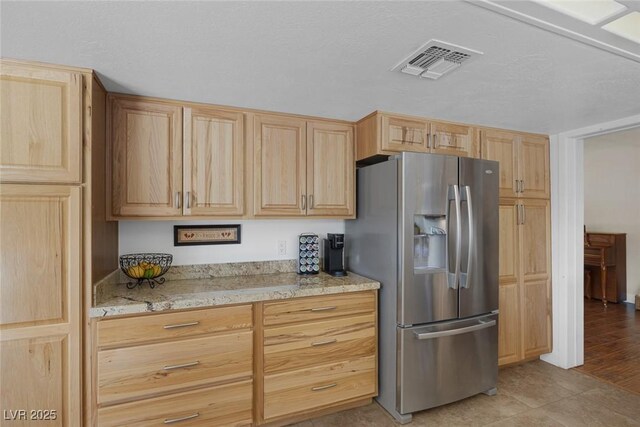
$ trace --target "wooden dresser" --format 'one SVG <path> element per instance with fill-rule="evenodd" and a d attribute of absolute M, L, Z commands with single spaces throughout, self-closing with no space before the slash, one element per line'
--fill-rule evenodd
<path fill-rule="evenodd" d="M 585 296 L 603 300 L 616 303 L 626 301 L 626 234 L 620 233 L 586 233 L 584 251 L 585 281 Z M 606 297 L 603 299 L 603 292 Z"/>

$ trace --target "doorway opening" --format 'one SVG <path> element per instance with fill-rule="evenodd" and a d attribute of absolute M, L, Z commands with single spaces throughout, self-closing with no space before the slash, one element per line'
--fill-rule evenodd
<path fill-rule="evenodd" d="M 629 129 L 583 139 L 584 193 L 584 345 L 584 364 L 575 369 L 640 394 L 640 313 L 635 310 L 635 297 L 640 298 L 640 187 L 634 184 L 640 182 L 640 126 Z"/>

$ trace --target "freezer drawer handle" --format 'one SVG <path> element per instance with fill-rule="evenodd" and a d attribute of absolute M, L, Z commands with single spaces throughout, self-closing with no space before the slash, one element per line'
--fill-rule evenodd
<path fill-rule="evenodd" d="M 430 339 L 449 336 L 457 335 L 479 330 L 485 329 L 496 325 L 496 320 L 492 320 L 487 322 L 482 321 L 478 324 L 462 328 L 442 331 L 422 333 L 414 333 L 417 339 L 421 340 Z"/>

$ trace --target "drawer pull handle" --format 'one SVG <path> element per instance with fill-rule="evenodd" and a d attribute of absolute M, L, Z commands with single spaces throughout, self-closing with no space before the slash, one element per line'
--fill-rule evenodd
<path fill-rule="evenodd" d="M 189 367 L 198 365 L 201 362 L 197 361 L 196 361 L 188 363 L 175 365 L 168 365 L 163 367 L 164 370 L 171 370 Z"/>
<path fill-rule="evenodd" d="M 333 338 L 335 339 L 325 340 L 327 341 L 315 342 L 311 343 L 311 346 L 320 346 L 335 343 L 337 342 L 337 339 Z"/>
<path fill-rule="evenodd" d="M 319 391 L 335 387 L 337 386 L 337 383 L 328 384 L 328 385 L 314 387 L 310 390 L 314 391 Z"/>
<path fill-rule="evenodd" d="M 310 311 L 315 312 L 322 311 L 326 311 L 333 310 L 337 308 L 337 306 L 325 306 L 327 307 L 323 307 L 311 308 Z"/>
<path fill-rule="evenodd" d="M 178 324 L 164 325 L 164 329 L 172 329 L 185 327 L 198 325 L 201 322 L 197 321 L 193 321 L 195 322 L 184 323 Z"/>
<path fill-rule="evenodd" d="M 200 413 L 196 413 L 191 415 L 183 417 L 168 419 L 164 419 L 164 424 L 171 424 L 192 419 L 199 417 Z"/>

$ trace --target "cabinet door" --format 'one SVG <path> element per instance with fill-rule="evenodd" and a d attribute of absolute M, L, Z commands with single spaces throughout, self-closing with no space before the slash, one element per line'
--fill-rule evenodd
<path fill-rule="evenodd" d="M 499 339 L 498 352 L 500 365 L 516 362 L 521 359 L 521 321 L 519 279 L 519 247 L 518 243 L 519 225 L 518 207 L 514 199 L 502 199 L 499 206 L 499 308 L 500 312 L 499 323 Z"/>
<path fill-rule="evenodd" d="M 549 141 L 547 138 L 530 135 L 522 135 L 520 139 L 518 154 L 518 159 L 519 177 L 522 181 L 521 191 L 520 196 L 527 198 L 544 198 L 548 199 L 550 196 L 550 177 L 549 154 Z"/>
<path fill-rule="evenodd" d="M 499 191 L 500 197 L 517 197 L 516 191 L 517 167 L 517 152 L 516 148 L 517 140 L 515 134 L 506 132 L 490 130 L 482 130 L 480 134 L 481 142 L 481 155 L 483 159 L 498 161 L 500 170 Z"/>
<path fill-rule="evenodd" d="M 446 154 L 458 156 L 477 157 L 474 151 L 473 127 L 437 122 L 432 122 L 430 126 L 430 133 L 432 140 L 431 152 L 441 154 Z"/>
<path fill-rule="evenodd" d="M 78 73 L 3 61 L 0 80 L 1 86 L 0 175 L 1 181 L 79 183 L 81 179 L 82 125 L 82 75 Z"/>
<path fill-rule="evenodd" d="M 3 184 L 0 188 L 0 241 L 0 269 L 2 273 L 0 307 L 0 375 L 3 391 L 0 395 L 0 410 L 4 415 L 10 410 L 35 410 L 39 409 L 56 411 L 55 420 L 45 422 L 49 425 L 80 425 L 80 404 L 82 397 L 80 389 L 81 352 L 80 344 L 81 314 L 80 279 L 81 241 L 80 237 L 81 219 L 80 188 L 68 186 Z M 33 425 L 28 419 L 9 423 L 13 425 Z"/>
<path fill-rule="evenodd" d="M 181 107 L 156 102 L 110 96 L 110 109 L 109 126 L 112 149 L 112 213 L 116 216 L 174 216 L 181 215 L 182 181 L 182 114 Z"/>
<path fill-rule="evenodd" d="M 428 122 L 426 121 L 402 118 L 388 115 L 382 115 L 382 137 L 381 148 L 385 151 L 400 151 L 429 152 L 428 139 Z"/>
<path fill-rule="evenodd" d="M 244 155 L 243 114 L 239 112 L 234 112 L 205 108 L 184 108 L 184 190 L 185 194 L 184 215 L 214 215 L 239 216 L 244 213 L 243 169 Z"/>
<path fill-rule="evenodd" d="M 521 352 L 521 322 L 520 289 L 518 283 L 510 283 L 508 284 L 500 284 L 499 293 L 499 324 L 498 333 L 499 337 L 498 344 L 498 361 L 499 365 L 514 363 L 522 359 Z"/>
<path fill-rule="evenodd" d="M 355 183 L 355 172 L 353 126 L 338 123 L 316 122 L 307 122 L 307 187 L 308 198 L 307 214 L 315 216 L 350 216 L 354 215 Z"/>
<path fill-rule="evenodd" d="M 549 201 L 545 200 L 534 200 L 522 199 L 518 201 L 521 207 L 521 230 L 520 235 L 521 275 L 524 280 L 543 279 L 550 277 L 550 208 Z"/>
<path fill-rule="evenodd" d="M 306 212 L 306 121 L 297 118 L 283 116 L 257 115 L 254 118 L 254 215 L 259 216 L 304 216 Z"/>
<path fill-rule="evenodd" d="M 524 350 L 523 357 L 528 358 L 551 351 L 551 328 L 550 277 L 551 273 L 550 248 L 550 217 L 549 200 L 522 199 L 518 202 L 521 206 L 520 232 L 521 294 L 523 346 Z"/>

